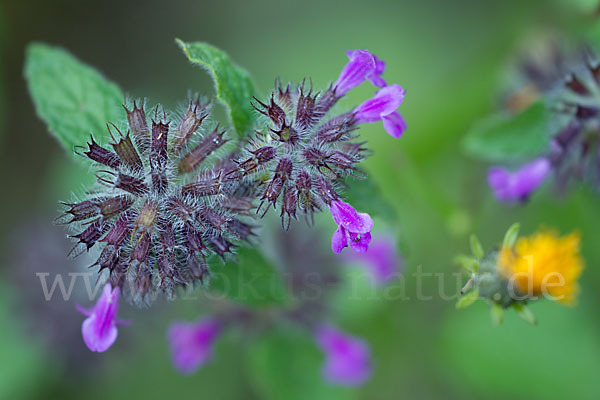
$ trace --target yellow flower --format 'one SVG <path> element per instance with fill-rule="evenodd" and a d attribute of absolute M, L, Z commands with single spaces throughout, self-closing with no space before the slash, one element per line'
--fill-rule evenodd
<path fill-rule="evenodd" d="M 583 261 L 580 255 L 580 234 L 574 233 L 561 237 L 555 231 L 542 230 L 528 237 L 520 237 L 513 248 L 504 247 L 500 252 L 498 259 L 498 269 L 501 275 L 514 282 L 515 288 L 522 294 L 526 294 L 530 296 L 549 295 L 555 300 L 573 306 L 579 288 L 577 282 L 583 268 Z"/>

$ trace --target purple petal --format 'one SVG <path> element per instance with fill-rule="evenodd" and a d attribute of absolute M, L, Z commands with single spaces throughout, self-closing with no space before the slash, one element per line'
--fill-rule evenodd
<path fill-rule="evenodd" d="M 516 195 L 520 198 L 525 198 L 542 184 L 548 175 L 551 169 L 550 161 L 545 158 L 539 158 L 521 168 L 516 172 L 515 177 L 514 190 Z"/>
<path fill-rule="evenodd" d="M 494 167 L 489 170 L 487 177 L 488 183 L 494 194 L 499 201 L 505 202 L 512 201 L 513 199 L 512 189 L 510 184 L 511 180 L 510 172 L 505 169 L 501 167 Z"/>
<path fill-rule="evenodd" d="M 97 320 L 95 314 L 83 321 L 82 328 L 82 335 L 85 343 L 90 350 L 96 352 L 103 352 L 109 349 L 116 340 L 118 333 L 116 325 L 108 325 L 106 329 L 99 331 L 97 328 Z"/>
<path fill-rule="evenodd" d="M 347 53 L 350 60 L 341 72 L 334 86 L 336 90 L 336 95 L 342 96 L 351 89 L 358 86 L 367 79 L 367 77 L 374 73 L 376 66 L 375 59 L 373 55 L 367 51 L 363 50 L 355 50 L 353 51 L 348 51 Z"/>
<path fill-rule="evenodd" d="M 93 310 L 87 309 L 78 304 L 75 304 L 75 306 L 76 310 L 80 312 L 82 314 L 89 317 L 92 314 Z"/>
<path fill-rule="evenodd" d="M 373 85 L 377 87 L 382 88 L 387 86 L 387 82 L 382 78 L 379 76 L 375 75 L 371 75 L 368 79 Z"/>
<path fill-rule="evenodd" d="M 116 326 L 116 317 L 118 310 L 118 302 L 120 294 L 120 288 L 112 289 L 110 283 L 105 285 L 102 293 L 96 304 L 92 310 L 87 310 L 80 306 L 75 306 L 78 310 L 88 316 L 84 321 L 82 325 L 82 335 L 85 343 L 91 351 L 102 352 L 106 351 L 116 340 L 118 333 Z"/>
<path fill-rule="evenodd" d="M 359 386 L 365 383 L 371 375 L 372 368 L 370 350 L 368 344 L 363 340 L 348 335 L 334 327 L 327 325 L 321 325 L 316 330 L 315 335 L 315 339 L 321 350 L 325 353 L 326 359 L 323 369 L 324 378 L 334 384 L 349 386 Z"/>
<path fill-rule="evenodd" d="M 382 120 L 384 128 L 389 135 L 397 139 L 401 137 L 406 128 L 406 123 L 401 114 L 397 112 L 393 112 L 389 114 L 382 117 Z"/>
<path fill-rule="evenodd" d="M 370 216 L 365 213 L 357 213 L 355 209 L 350 204 L 340 201 L 332 201 L 330 208 L 331 213 L 334 220 L 339 226 L 343 226 L 347 231 L 357 233 L 366 233 L 371 231 L 373 226 L 373 222 Z"/>
<path fill-rule="evenodd" d="M 114 326 L 118 309 L 118 301 L 120 293 L 120 288 L 116 288 L 112 291 L 110 284 L 106 284 L 104 290 L 93 311 L 93 315 L 95 316 L 95 328 L 101 336 L 105 334 Z"/>
<path fill-rule="evenodd" d="M 342 249 L 348 246 L 348 243 L 346 233 L 343 227 L 342 226 L 338 226 L 338 228 L 334 233 L 332 237 L 332 251 L 337 254 L 341 253 Z"/>
<path fill-rule="evenodd" d="M 379 90 L 374 97 L 364 102 L 355 109 L 355 117 L 359 123 L 375 122 L 381 119 L 385 116 L 395 111 L 401 104 L 404 97 L 404 90 L 400 85 L 395 84 L 387 86 Z"/>
<path fill-rule="evenodd" d="M 371 233 L 366 233 L 362 234 L 350 233 L 350 246 L 355 252 L 363 253 L 367 251 L 369 247 L 369 243 L 371 242 Z"/>
<path fill-rule="evenodd" d="M 386 65 L 384 61 L 379 59 L 373 55 L 375 62 L 375 71 L 366 78 L 375 86 L 382 88 L 388 85 L 385 80 L 381 78 L 381 76 L 385 70 Z"/>
<path fill-rule="evenodd" d="M 384 73 L 386 64 L 383 60 L 378 59 L 375 55 L 371 53 L 366 50 L 350 50 L 346 52 L 349 59 L 353 59 L 357 54 L 357 52 L 365 52 L 370 54 L 373 58 L 375 65 L 375 67 L 372 72 L 366 75 L 366 79 L 370 81 L 374 86 L 381 88 L 387 86 L 387 82 L 380 77 Z"/>
<path fill-rule="evenodd" d="M 187 374 L 192 373 L 211 359 L 213 350 L 213 346 L 221 331 L 221 324 L 215 319 L 209 318 L 195 323 L 179 322 L 171 325 L 168 332 L 168 339 L 170 346 L 173 364 L 181 372 Z"/>
<path fill-rule="evenodd" d="M 551 170 L 551 163 L 545 158 L 539 158 L 523 166 L 513 173 L 503 168 L 499 167 L 491 168 L 488 174 L 488 183 L 498 200 L 504 202 L 508 202 L 523 201 L 544 182 Z"/>

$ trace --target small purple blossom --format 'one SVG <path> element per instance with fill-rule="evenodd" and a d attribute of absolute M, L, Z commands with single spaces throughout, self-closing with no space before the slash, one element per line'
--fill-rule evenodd
<path fill-rule="evenodd" d="M 99 352 L 103 352 L 110 348 L 115 341 L 118 335 L 117 324 L 127 324 L 127 322 L 118 321 L 116 317 L 118 310 L 118 302 L 121 288 L 117 287 L 113 290 L 110 283 L 105 285 L 101 295 L 93 309 L 88 310 L 78 305 L 75 306 L 81 313 L 87 316 L 82 325 L 82 335 L 85 343 L 91 351 Z"/>
<path fill-rule="evenodd" d="M 339 254 L 349 243 L 353 250 L 360 252 L 366 252 L 371 240 L 371 232 L 373 225 L 372 218 L 366 213 L 358 213 L 350 204 L 337 200 L 331 201 L 330 209 L 332 216 L 338 227 L 332 237 L 332 249 L 334 253 Z"/>
<path fill-rule="evenodd" d="M 402 116 L 396 111 L 402 103 L 405 93 L 404 89 L 400 85 L 394 84 L 380 89 L 373 98 L 365 101 L 354 110 L 354 115 L 358 123 L 369 123 L 381 120 L 387 133 L 394 138 L 400 138 L 406 128 L 406 124 Z"/>
<path fill-rule="evenodd" d="M 327 325 L 320 325 L 315 332 L 315 339 L 317 343 L 326 356 L 326 360 L 323 369 L 323 374 L 326 380 L 334 384 L 346 386 L 359 386 L 363 384 L 370 378 L 372 370 L 370 350 L 368 344 L 363 340 L 348 335 L 333 326 Z"/>
<path fill-rule="evenodd" d="M 376 59 L 374 55 L 365 50 L 348 50 L 347 55 L 350 60 L 345 66 L 341 72 L 334 86 L 336 95 L 340 97 L 344 95 L 350 90 L 358 86 L 368 78 L 372 83 L 374 80 L 378 83 L 382 83 L 376 79 L 380 79 L 377 73 L 377 61 L 379 61 L 379 68 L 382 73 L 386 65 L 381 61 Z"/>
<path fill-rule="evenodd" d="M 167 335 L 171 351 L 173 363 L 176 369 L 185 374 L 191 374 L 210 360 L 212 356 L 214 342 L 218 337 L 221 331 L 221 324 L 215 318 L 208 318 L 194 323 L 182 322 L 173 323 L 170 327 Z"/>
<path fill-rule="evenodd" d="M 549 160 L 545 158 L 539 158 L 527 164 L 526 164 L 513 173 L 504 168 L 500 167 L 494 167 L 489 170 L 487 179 L 490 186 L 498 200 L 507 203 L 526 200 L 530 194 L 542 184 L 551 170 L 551 165 Z"/>
<path fill-rule="evenodd" d="M 386 65 L 385 62 L 366 50 L 348 50 L 346 53 L 348 57 L 351 61 L 359 57 L 361 53 L 366 53 L 372 57 L 374 65 L 374 68 L 370 72 L 365 75 L 365 78 L 371 82 L 375 86 L 381 88 L 387 86 L 386 81 L 380 76 L 384 73 Z"/>
<path fill-rule="evenodd" d="M 403 260 L 401 255 L 397 251 L 395 239 L 389 235 L 378 235 L 369 246 L 368 250 L 363 253 L 349 255 L 345 256 L 348 263 L 359 262 L 367 269 L 376 284 L 381 285 L 386 283 L 394 279 L 399 274 L 402 267 Z"/>

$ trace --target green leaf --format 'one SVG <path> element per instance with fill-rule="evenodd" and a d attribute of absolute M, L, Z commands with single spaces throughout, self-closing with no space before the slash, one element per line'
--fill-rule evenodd
<path fill-rule="evenodd" d="M 453 378 L 469 391 L 469 398 L 489 398 L 491 392 L 496 398 L 509 399 L 596 399 L 600 390 L 600 383 L 597 378 L 600 367 L 600 327 L 594 313 L 595 305 L 592 299 L 587 306 L 584 302 L 577 308 L 559 307 L 553 302 L 536 302 L 534 311 L 544 325 L 544 330 L 534 329 L 521 321 L 515 312 L 506 312 L 506 322 L 501 329 L 482 321 L 480 314 L 475 312 L 456 312 L 441 325 L 437 333 L 440 346 L 433 349 L 441 367 L 453 371 Z M 526 360 L 536 360 L 534 366 Z M 568 383 L 556 385 L 556 381 Z M 557 368 L 557 366 L 570 366 L 567 368 Z M 480 366 L 494 366 L 488 369 Z"/>
<path fill-rule="evenodd" d="M 80 62 L 65 50 L 40 43 L 32 43 L 27 47 L 24 73 L 38 116 L 47 123 L 51 134 L 61 143 L 72 157 L 76 157 L 72 150 L 74 146 L 84 145 L 93 132 L 98 142 L 102 143 L 107 122 L 123 118 L 121 105 L 124 98 L 123 93 L 117 85 L 103 77 L 98 71 Z"/>
<path fill-rule="evenodd" d="M 281 328 L 263 336 L 249 349 L 247 362 L 248 372 L 261 399 L 312 400 L 340 400 L 351 399 L 355 397 L 352 389 L 334 386 L 327 383 L 321 375 L 322 366 L 325 358 L 311 337 L 305 333 L 296 330 Z"/>
<path fill-rule="evenodd" d="M 520 228 L 520 224 L 518 223 L 514 223 L 516 224 L 511 225 L 507 231 L 504 237 L 503 243 L 503 247 L 512 248 L 516 242 L 516 241 L 518 237 Z"/>
<path fill-rule="evenodd" d="M 217 98 L 227 108 L 231 122 L 238 135 L 242 138 L 251 132 L 255 116 L 250 101 L 256 92 L 248 72 L 233 62 L 225 52 L 209 44 L 201 42 L 188 43 L 176 38 L 177 43 L 191 63 L 202 66 L 209 72 L 215 82 Z"/>
<path fill-rule="evenodd" d="M 508 162 L 535 157 L 547 150 L 552 132 L 549 128 L 549 113 L 545 104 L 540 101 L 535 103 L 517 115 L 508 115 L 504 113 L 491 115 L 473 126 L 466 135 L 463 144 L 466 151 L 477 158 L 493 162 Z"/>
<path fill-rule="evenodd" d="M 533 325 L 537 325 L 537 321 L 535 316 L 531 310 L 525 305 L 520 303 L 514 303 L 513 307 L 520 317 L 527 322 Z"/>
<path fill-rule="evenodd" d="M 479 297 L 479 289 L 475 288 L 459 298 L 456 304 L 456 309 L 462 309 L 467 307 L 473 304 Z"/>
<path fill-rule="evenodd" d="M 492 322 L 496 325 L 501 325 L 503 321 L 503 317 L 504 311 L 501 305 L 498 304 L 492 301 L 490 311 Z"/>
<path fill-rule="evenodd" d="M 477 237 L 473 234 L 470 237 L 470 243 L 472 254 L 478 259 L 482 259 L 485 255 L 485 253 L 481 244 Z"/>
<path fill-rule="evenodd" d="M 458 264 L 464 268 L 468 271 L 472 273 L 477 273 L 479 269 L 479 261 L 471 256 L 463 255 L 459 255 L 455 257 L 454 261 L 457 265 Z"/>
<path fill-rule="evenodd" d="M 273 264 L 262 255 L 260 251 L 254 248 L 240 248 L 236 256 L 237 260 L 228 262 L 223 266 L 214 266 L 211 271 L 214 277 L 210 282 L 210 289 L 215 292 L 232 300 L 245 305 L 255 307 L 261 307 L 273 305 L 285 305 L 290 303 L 291 298 L 280 273 Z"/>

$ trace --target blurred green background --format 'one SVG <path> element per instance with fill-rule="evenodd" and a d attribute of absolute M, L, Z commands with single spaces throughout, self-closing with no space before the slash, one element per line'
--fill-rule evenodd
<path fill-rule="evenodd" d="M 336 79 L 348 49 L 367 48 L 387 62 L 386 81 L 400 83 L 408 93 L 401 108 L 410 128 L 398 142 L 386 135 L 380 123 L 363 127 L 362 133 L 374 153 L 365 167 L 399 214 L 399 220 L 391 223 L 400 233 L 407 262 L 404 270 L 407 295 L 413 299 L 374 303 L 367 311 L 342 310 L 339 325 L 371 342 L 375 364 L 374 378 L 350 396 L 362 399 L 442 398 L 447 399 L 596 399 L 600 397 L 600 320 L 598 316 L 600 273 L 595 267 L 599 262 L 600 214 L 597 194 L 583 187 L 558 198 L 548 187 L 524 207 L 510 208 L 494 201 L 485 183 L 486 165 L 463 156 L 459 141 L 472 123 L 495 108 L 501 76 L 515 51 L 530 34 L 543 30 L 565 32 L 591 20 L 592 1 L 416 1 L 316 1 L 287 2 L 271 0 L 206 2 L 200 1 L 37 1 L 0 2 L 0 146 L 2 258 L 0 273 L 0 398 L 166 398 L 263 399 L 243 358 L 247 349 L 237 337 L 226 337 L 219 345 L 214 362 L 191 377 L 180 376 L 171 366 L 164 336 L 169 320 L 193 316 L 194 304 L 184 301 L 138 312 L 123 306 L 124 317 L 135 317 L 135 324 L 121 330 L 119 342 L 106 354 L 89 354 L 78 335 L 81 321 L 71 303 L 50 307 L 34 301 L 40 290 L 35 272 L 45 270 L 41 242 L 52 236 L 59 260 L 66 244 L 51 223 L 59 199 L 69 199 L 73 184 L 91 172 L 70 162 L 35 114 L 22 75 L 24 48 L 32 39 L 63 46 L 87 64 L 93 65 L 131 94 L 175 108 L 190 90 L 211 93 L 213 84 L 205 73 L 189 65 L 172 39 L 207 41 L 225 50 L 252 74 L 262 93 L 267 94 L 276 75 L 287 81 L 311 77 L 317 87 Z M 469 233 L 475 232 L 488 248 L 498 243 L 509 224 L 520 221 L 526 234 L 543 225 L 582 232 L 586 265 L 579 304 L 573 309 L 543 301 L 532 306 L 540 325 L 532 328 L 509 312 L 503 326 L 493 327 L 484 303 L 460 312 L 438 295 L 439 277 L 426 278 L 423 293 L 433 296 L 429 301 L 416 301 L 415 270 L 444 274 L 448 296 L 455 284 L 453 255 L 467 250 Z M 351 94 L 345 104 L 351 106 L 372 91 L 363 87 Z M 63 273 L 73 264 L 65 260 Z"/>

